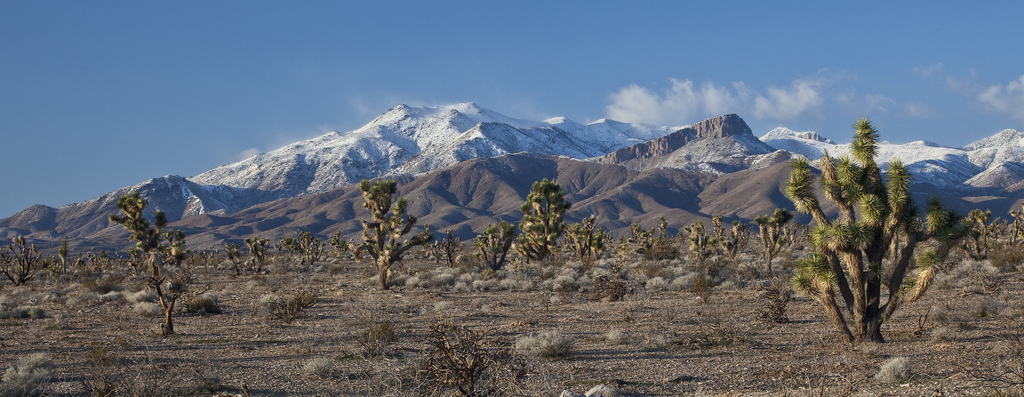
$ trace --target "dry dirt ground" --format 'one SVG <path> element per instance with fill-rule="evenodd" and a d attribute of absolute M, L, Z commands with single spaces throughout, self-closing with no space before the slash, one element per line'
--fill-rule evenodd
<path fill-rule="evenodd" d="M 632 259 L 601 259 L 589 271 L 575 263 L 513 264 L 497 274 L 446 268 L 422 257 L 408 260 L 396 271 L 395 288 L 383 293 L 374 289 L 368 264 L 330 258 L 314 266 L 270 265 L 266 273 L 237 275 L 223 263 L 196 266 L 192 290 L 207 290 L 209 312 L 176 313 L 176 336 L 159 336 L 160 311 L 145 292 L 144 278 L 122 269 L 106 269 L 103 276 L 83 270 L 52 280 L 43 276 L 24 287 L 0 282 L 0 358 L 0 371 L 40 352 L 53 363 L 48 377 L 29 386 L 40 395 L 96 395 L 105 390 L 115 395 L 237 395 L 268 396 L 417 395 L 425 392 L 421 365 L 428 349 L 428 326 L 444 318 L 482 334 L 497 347 L 513 348 L 518 340 L 556 331 L 569 354 L 548 358 L 524 354 L 528 372 L 507 395 L 558 396 L 565 388 L 579 393 L 603 382 L 627 396 L 677 396 L 700 395 L 742 396 L 895 395 L 905 396 L 1021 395 L 1024 276 L 1017 270 L 995 274 L 987 263 L 966 260 L 941 278 L 922 300 L 902 308 L 882 330 L 889 343 L 857 345 L 842 343 L 814 301 L 796 294 L 788 307 L 788 323 L 765 323 L 757 317 L 764 304 L 754 272 L 734 264 L 727 275 L 721 274 L 705 300 L 693 290 L 693 266 L 685 259 L 661 262 Z M 300 289 L 316 292 L 317 302 L 288 324 L 270 315 L 265 304 L 276 296 L 287 298 Z M 631 291 L 621 302 L 590 300 L 594 274 L 624 274 Z M 902 357 L 911 374 L 889 382 L 876 376 L 885 362 Z M 6 374 L 4 384 L 8 393 L 18 380 Z M 386 321 L 394 333 L 373 331 Z M 97 279 L 82 283 L 88 273 Z"/>

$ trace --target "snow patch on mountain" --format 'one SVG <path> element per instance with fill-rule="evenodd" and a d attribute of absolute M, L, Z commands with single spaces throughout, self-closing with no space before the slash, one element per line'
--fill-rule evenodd
<path fill-rule="evenodd" d="M 285 196 L 325 191 L 375 177 L 405 173 L 421 174 L 443 168 L 471 158 L 526 151 L 579 158 L 591 157 L 668 133 L 668 128 L 603 120 L 584 125 L 564 118 L 556 118 L 541 122 L 514 118 L 482 108 L 472 102 L 438 107 L 417 107 L 401 105 L 391 109 L 361 128 L 345 133 L 332 132 L 312 139 L 302 141 L 238 162 L 221 166 L 188 179 L 201 185 L 218 185 L 278 192 Z"/>

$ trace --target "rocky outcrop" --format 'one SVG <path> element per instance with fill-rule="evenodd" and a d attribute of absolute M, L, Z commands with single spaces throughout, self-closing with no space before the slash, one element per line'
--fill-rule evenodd
<path fill-rule="evenodd" d="M 745 168 L 743 157 L 770 153 L 776 150 L 755 138 L 747 124 L 738 115 L 730 114 L 705 120 L 656 139 L 624 148 L 594 159 L 597 163 L 620 165 L 637 170 L 641 170 L 659 167 L 705 169 L 715 173 L 736 171 Z"/>

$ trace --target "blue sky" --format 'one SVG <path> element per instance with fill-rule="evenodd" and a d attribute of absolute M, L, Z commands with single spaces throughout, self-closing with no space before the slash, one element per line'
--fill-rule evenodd
<path fill-rule="evenodd" d="M 680 126 L 725 113 L 739 113 L 759 136 L 780 124 L 796 130 L 814 130 L 833 140 L 847 142 L 853 120 L 870 116 L 885 139 L 898 143 L 922 139 L 957 147 L 1007 128 L 1024 129 L 1024 2 L 774 2 L 446 1 L 325 1 L 281 2 L 239 1 L 165 2 L 1 1 L 0 6 L 0 166 L 0 218 L 36 204 L 57 206 L 90 199 L 106 192 L 168 174 L 191 176 L 251 154 L 334 130 L 352 131 L 397 104 L 440 105 L 469 101 L 510 116 L 539 120 L 561 115 L 582 123 L 604 118 Z"/>

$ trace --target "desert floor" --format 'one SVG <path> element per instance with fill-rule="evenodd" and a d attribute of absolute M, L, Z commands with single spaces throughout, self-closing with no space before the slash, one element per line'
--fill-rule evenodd
<path fill-rule="evenodd" d="M 429 325 L 445 319 L 483 335 L 492 348 L 514 349 L 519 339 L 557 334 L 568 353 L 551 357 L 522 354 L 528 372 L 505 394 L 556 397 L 566 388 L 580 394 L 598 384 L 608 384 L 626 396 L 722 395 L 726 396 L 809 395 L 1020 395 L 1024 325 L 1024 277 L 1016 268 L 999 272 L 986 262 L 958 259 L 919 302 L 904 306 L 883 329 L 888 344 L 843 344 L 815 301 L 797 293 L 788 305 L 786 324 L 760 321 L 759 312 L 765 305 L 753 257 L 716 275 L 716 285 L 704 294 L 693 288 L 693 267 L 689 260 L 600 259 L 589 269 L 570 261 L 551 260 L 541 264 L 512 263 L 498 273 L 444 267 L 421 254 L 398 265 L 391 291 L 376 291 L 369 263 L 328 258 L 310 267 L 279 260 L 264 273 L 235 276 L 229 262 L 192 264 L 192 294 L 181 299 L 174 317 L 176 336 L 159 335 L 163 313 L 146 290 L 144 275 L 133 276 L 126 268 L 80 269 L 52 279 L 44 275 L 23 287 L 0 282 L 0 363 L 5 369 L 40 352 L 53 363 L 48 377 L 28 391 L 44 395 L 212 395 L 288 396 L 293 395 L 415 395 L 425 393 L 425 374 L 420 370 L 428 349 Z M 288 324 L 272 315 L 268 303 L 292 296 L 297 291 L 313 291 L 317 301 Z M 592 278 L 599 274 L 619 274 L 627 281 L 630 292 L 620 301 L 592 300 Z M 902 357 L 911 375 L 888 382 L 879 373 L 884 363 Z M 385 322 L 392 332 L 374 333 Z M 5 375 L 8 392 L 15 381 Z"/>

